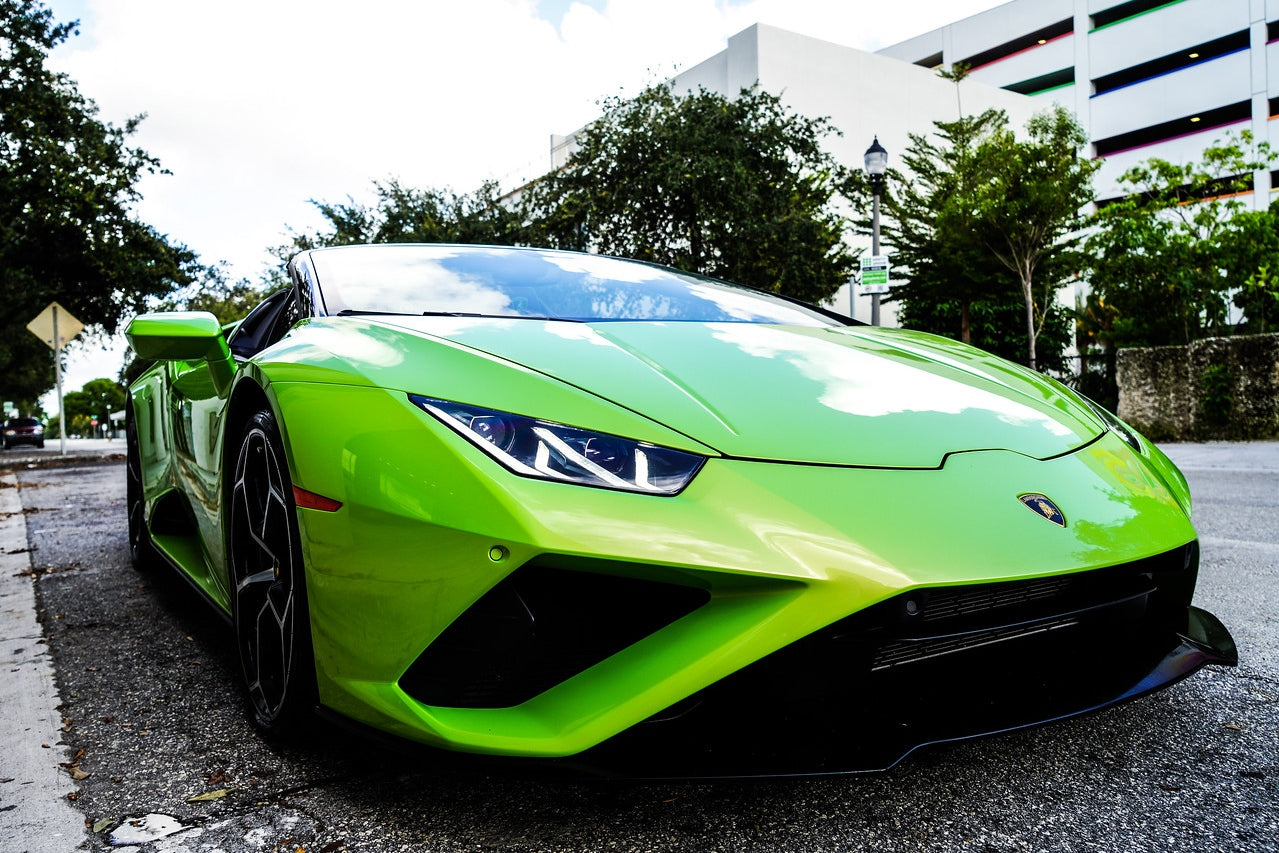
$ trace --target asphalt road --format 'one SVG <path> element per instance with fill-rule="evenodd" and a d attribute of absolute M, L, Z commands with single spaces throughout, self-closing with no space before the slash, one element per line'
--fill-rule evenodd
<path fill-rule="evenodd" d="M 270 745 L 254 734 L 243 716 L 228 628 L 180 581 L 166 573 L 140 575 L 128 564 L 122 463 L 25 469 L 18 471 L 41 622 L 56 670 L 68 774 L 75 774 L 72 805 L 85 817 L 81 849 L 157 851 L 632 851 L 1225 851 L 1279 851 L 1279 444 L 1173 446 L 1169 449 L 1191 479 L 1204 554 L 1197 603 L 1222 617 L 1240 645 L 1239 669 L 1209 668 L 1167 691 L 1095 715 L 1027 732 L 930 750 L 881 775 L 792 781 L 646 784 L 556 780 L 440 765 L 427 750 L 377 745 L 321 725 L 306 745 Z M 22 851 L 22 839 L 0 839 L 0 849 Z M 0 813 L 13 800 L 0 778 Z"/>

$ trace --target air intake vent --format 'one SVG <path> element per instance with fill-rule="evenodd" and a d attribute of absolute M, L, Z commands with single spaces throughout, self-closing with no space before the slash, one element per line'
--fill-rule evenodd
<path fill-rule="evenodd" d="M 666 582 L 559 568 L 550 557 L 522 567 L 491 590 L 438 637 L 400 679 L 400 687 L 416 700 L 435 707 L 498 708 L 516 706 L 585 670 L 697 609 L 709 599 L 708 591 Z"/>

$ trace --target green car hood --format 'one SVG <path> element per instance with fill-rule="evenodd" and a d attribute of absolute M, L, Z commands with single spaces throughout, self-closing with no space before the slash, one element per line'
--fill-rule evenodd
<path fill-rule="evenodd" d="M 1096 417 L 1052 380 L 971 347 L 931 335 L 879 328 L 814 328 L 741 323 L 633 322 L 578 323 L 517 319 L 413 317 L 359 318 L 372 324 L 398 328 L 425 347 L 440 338 L 556 378 L 658 422 L 728 456 L 764 460 L 879 467 L 939 467 L 949 452 L 1001 448 L 1041 459 L 1066 453 L 1094 439 L 1104 429 Z M 503 409 L 501 395 L 477 390 L 468 403 Z M 556 419 L 555 411 L 520 411 L 527 415 Z M 411 389 L 430 394 L 428 387 Z"/>

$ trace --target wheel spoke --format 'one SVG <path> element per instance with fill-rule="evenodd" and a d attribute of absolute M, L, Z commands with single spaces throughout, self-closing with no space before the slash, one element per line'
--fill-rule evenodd
<path fill-rule="evenodd" d="M 241 593 L 247 590 L 251 586 L 266 583 L 275 583 L 275 573 L 273 569 L 269 569 L 241 578 L 237 583 L 236 589 L 237 593 Z"/>

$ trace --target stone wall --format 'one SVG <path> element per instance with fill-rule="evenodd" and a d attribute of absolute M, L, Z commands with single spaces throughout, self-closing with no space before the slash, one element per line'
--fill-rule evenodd
<path fill-rule="evenodd" d="M 1263 439 L 1279 437 L 1279 334 L 1202 339 L 1188 346 L 1120 349 L 1117 360 L 1117 379 L 1119 387 L 1118 415 L 1153 440 Z"/>

